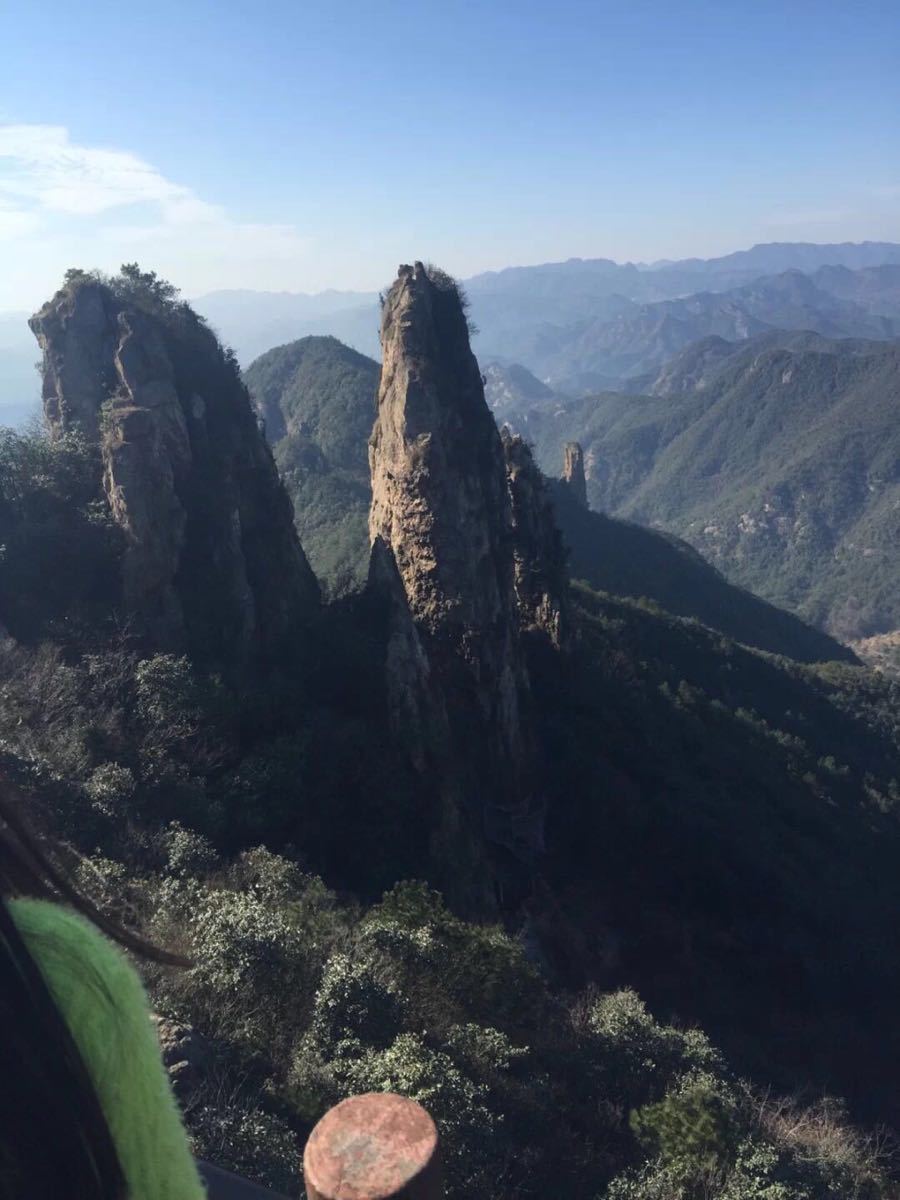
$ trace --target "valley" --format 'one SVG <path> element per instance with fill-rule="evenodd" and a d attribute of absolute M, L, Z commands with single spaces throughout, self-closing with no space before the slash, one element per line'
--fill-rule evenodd
<path fill-rule="evenodd" d="M 821 571 L 815 555 L 851 552 L 860 530 L 889 557 L 896 343 L 781 329 L 733 342 L 713 334 L 665 362 L 638 392 L 565 395 L 524 368 L 477 362 L 462 288 L 445 273 L 419 263 L 401 267 L 381 310 L 382 365 L 330 336 L 311 334 L 266 351 L 245 370 L 169 283 L 132 265 L 113 278 L 75 270 L 30 322 L 43 354 L 45 433 L 6 431 L 0 447 L 1 736 L 4 770 L 81 859 L 81 879 L 98 904 L 127 909 L 147 935 L 188 950 L 193 966 L 176 976 L 149 968 L 145 980 L 171 1035 L 206 1047 L 180 1086 L 195 1147 L 243 1175 L 288 1190 L 294 1144 L 331 1103 L 362 1090 L 397 1090 L 422 1098 L 444 1131 L 450 1197 L 505 1179 L 503 1195 L 539 1195 L 560 1178 L 572 1195 L 626 1197 L 635 1180 L 662 1187 L 672 1164 L 632 1131 L 662 1110 L 725 1122 L 716 1165 L 738 1189 L 758 1178 L 789 1195 L 889 1197 L 888 1170 L 851 1124 L 898 1120 L 893 1083 L 900 725 L 890 634 L 849 637 L 893 619 L 891 590 L 871 574 Z M 843 1097 L 831 1151 L 796 1142 L 784 1114 L 822 1090 Z M 762 597 L 783 579 L 782 607 Z M 764 525 L 769 558 L 754 549 Z"/>

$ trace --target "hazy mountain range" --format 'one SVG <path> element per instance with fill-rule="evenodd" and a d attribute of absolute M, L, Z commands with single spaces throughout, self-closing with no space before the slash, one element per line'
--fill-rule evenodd
<path fill-rule="evenodd" d="M 828 336 L 891 337 L 900 333 L 900 245 L 894 243 L 833 244 L 772 243 L 716 258 L 649 264 L 619 264 L 607 259 L 579 259 L 484 273 L 464 281 L 477 334 L 472 345 L 481 362 L 520 363 L 558 389 L 578 393 L 605 388 L 632 388 L 628 381 L 655 369 L 692 341 L 713 334 L 732 340 L 754 336 L 769 329 L 810 329 Z M 378 294 L 331 290 L 313 295 L 236 289 L 209 293 L 192 302 L 246 365 L 270 348 L 310 335 L 333 335 L 355 350 L 378 359 Z M 36 352 L 22 312 L 0 316 L 0 408 L 13 423 L 37 409 L 38 383 L 33 367 Z"/>
<path fill-rule="evenodd" d="M 40 380 L 34 365 L 39 357 L 36 344 L 26 322 L 28 314 L 22 312 L 0 314 L 0 422 L 10 425 L 18 425 L 39 412 Z"/>
<path fill-rule="evenodd" d="M 883 293 L 887 309 L 896 307 L 894 296 L 900 283 L 900 266 L 890 268 L 891 276 L 882 289 L 873 286 L 868 293 L 852 272 L 847 271 L 857 295 L 866 296 L 866 304 L 836 296 L 821 287 L 818 273 L 813 277 L 796 270 L 765 277 L 724 292 L 703 291 L 683 298 L 623 306 L 615 317 L 577 323 L 544 335 L 532 345 L 526 362 L 536 374 L 570 392 L 579 393 L 604 388 L 625 386 L 633 379 L 658 368 L 681 349 L 702 338 L 714 335 L 737 342 L 774 330 L 809 330 L 831 337 L 891 338 L 900 334 L 900 321 L 879 312 Z"/>
<path fill-rule="evenodd" d="M 670 356 L 689 342 L 710 333 L 743 338 L 770 328 L 810 328 L 831 336 L 893 337 L 900 284 L 900 245 L 884 243 L 832 245 L 773 244 L 717 258 L 651 266 L 579 259 L 479 274 L 464 281 L 477 331 L 473 344 L 480 361 L 521 362 L 537 376 L 585 389 L 617 383 Z M 331 291 L 316 296 L 230 291 L 199 297 L 195 304 L 246 364 L 269 348 L 306 335 L 330 334 L 362 353 L 379 358 L 377 295 Z M 792 274 L 752 287 L 756 281 L 788 272 Z M 708 293 L 730 293 L 727 300 L 714 300 Z M 817 272 L 829 267 L 809 283 L 804 273 Z"/>

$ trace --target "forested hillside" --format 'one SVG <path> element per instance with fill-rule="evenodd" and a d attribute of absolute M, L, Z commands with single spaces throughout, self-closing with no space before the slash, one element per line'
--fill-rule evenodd
<path fill-rule="evenodd" d="M 251 364 L 244 376 L 275 452 L 275 459 L 293 501 L 298 532 L 315 571 L 333 587 L 343 588 L 363 580 L 368 564 L 367 519 L 370 497 L 367 443 L 371 431 L 380 369 L 377 363 L 330 338 L 309 337 L 269 351 Z"/>
<path fill-rule="evenodd" d="M 891 631 L 900 625 L 895 584 L 897 576 L 897 415 L 900 402 L 900 353 L 896 342 L 834 341 L 802 335 L 778 336 L 745 346 L 704 345 L 672 363 L 654 384 L 655 397 L 609 394 L 524 414 L 520 423 L 535 443 L 539 461 L 548 469 L 558 460 L 563 442 L 577 438 L 585 448 L 589 494 L 593 507 L 661 527 L 684 537 L 731 578 L 842 638 L 858 638 Z"/>
<path fill-rule="evenodd" d="M 730 583 L 686 542 L 640 525 L 594 512 L 575 501 L 569 489 L 560 482 L 553 487 L 555 514 L 568 551 L 568 565 L 571 576 L 602 591 L 655 604 L 672 615 L 692 619 L 745 644 L 806 662 L 854 661 L 847 647 L 774 605 L 764 602 L 751 592 Z"/>
<path fill-rule="evenodd" d="M 541 477 L 524 442 L 500 435 L 487 407 L 458 286 L 435 267 L 403 266 L 382 310 L 384 373 L 329 339 L 289 345 L 254 368 L 256 402 L 288 463 L 293 444 L 339 467 L 337 498 L 349 496 L 361 449 L 349 429 L 371 418 L 373 568 L 366 587 L 321 604 L 237 366 L 170 286 L 133 266 L 112 280 L 75 271 L 34 321 L 45 354 L 46 436 L 8 434 L 0 446 L 0 619 L 0 752 L 31 816 L 67 843 L 63 856 L 95 899 L 192 962 L 186 971 L 148 970 L 148 980 L 197 1152 L 297 1195 L 297 1147 L 326 1107 L 347 1094 L 391 1088 L 422 1100 L 443 1131 L 449 1196 L 537 1197 L 560 1191 L 580 1199 L 888 1200 L 896 1185 L 883 1143 L 856 1129 L 900 1120 L 895 1082 L 900 830 L 900 697 L 897 686 L 851 662 L 812 662 L 834 643 L 730 587 L 687 549 L 645 529 L 622 551 L 630 527 L 593 514 Z M 661 563 L 654 601 L 598 591 L 605 568 L 627 574 L 631 553 L 647 582 Z M 805 641 L 805 664 L 729 637 L 726 621 Z M 572 547 L 595 586 L 568 583 L 556 517 L 576 502 L 581 541 Z M 683 593 L 703 581 L 708 612 L 681 611 Z M 304 517 L 308 491 L 292 496 L 299 528 Z M 327 547 L 326 522 L 309 525 Z"/>

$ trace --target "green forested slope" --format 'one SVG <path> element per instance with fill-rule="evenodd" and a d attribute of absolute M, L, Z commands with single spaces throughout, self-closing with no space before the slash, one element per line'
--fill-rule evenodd
<path fill-rule="evenodd" d="M 594 507 L 667 529 L 687 539 L 733 580 L 843 637 L 862 637 L 900 626 L 898 517 L 900 497 L 900 347 L 895 343 L 834 342 L 800 345 L 751 345 L 730 355 L 702 388 L 683 394 L 644 397 L 610 394 L 580 401 L 552 414 L 532 413 L 524 424 L 545 470 L 556 468 L 565 440 L 582 441 L 588 466 L 588 493 Z"/>
<path fill-rule="evenodd" d="M 642 599 L 672 614 L 698 621 L 740 642 L 806 662 L 835 660 L 854 661 L 848 648 L 780 608 L 731 583 L 688 544 L 675 537 L 583 508 L 573 497 L 567 485 L 560 481 L 552 485 L 557 518 L 569 555 L 570 576 L 614 595 Z"/>
<path fill-rule="evenodd" d="M 179 657 L 143 651 L 116 619 L 116 589 L 99 594 L 86 583 L 12 610 L 15 640 L 0 643 L 0 752 L 5 773 L 34 794 L 34 814 L 89 858 L 76 867 L 93 896 L 193 962 L 186 973 L 149 977 L 157 1010 L 205 1042 L 184 1099 L 198 1151 L 281 1188 L 296 1187 L 297 1146 L 327 1106 L 348 1093 L 389 1087 L 420 1098 L 434 1113 L 445 1137 L 449 1195 L 543 1196 L 555 1187 L 583 1200 L 650 1200 L 658 1196 L 826 1200 L 890 1197 L 889 1168 L 833 1105 L 807 1110 L 776 1098 L 779 1088 L 844 1094 L 859 1120 L 895 1119 L 899 770 L 897 687 L 849 664 L 808 667 L 740 647 L 723 635 L 649 607 L 576 588 L 574 651 L 564 665 L 532 646 L 537 761 L 548 804 L 547 851 L 526 901 L 483 923 L 460 921 L 425 886 L 393 881 L 434 877 L 428 838 L 435 779 L 411 772 L 385 721 L 382 614 L 364 597 L 328 605 L 265 686 L 231 687 Z M 0 598 L 32 583 L 53 546 L 63 543 L 112 576 L 119 551 L 82 447 L 11 436 L 2 445 L 3 538 L 16 552 L 0 561 Z"/>
<path fill-rule="evenodd" d="M 6 435 L 0 442 L 0 618 L 0 766 L 35 820 L 64 843 L 59 854 L 98 903 L 191 962 L 181 973 L 147 969 L 154 1006 L 189 1057 L 177 1080 L 197 1152 L 296 1196 L 298 1147 L 327 1107 L 348 1094 L 392 1088 L 423 1101 L 442 1129 L 449 1198 L 488 1195 L 504 1200 L 560 1194 L 588 1200 L 891 1200 L 897 1168 L 852 1122 L 900 1124 L 896 1082 L 900 972 L 900 686 L 851 662 L 802 663 L 740 643 L 831 648 L 829 641 L 727 584 L 690 549 L 669 537 L 586 511 L 555 487 L 575 571 L 591 579 L 570 589 L 571 639 L 561 653 L 533 627 L 520 635 L 529 683 L 529 777 L 548 813 L 537 859 L 511 864 L 509 851 L 485 842 L 485 886 L 463 920 L 431 888 L 455 866 L 435 835 L 448 766 L 441 756 L 412 760 L 390 715 L 387 664 L 397 616 L 369 589 L 314 607 L 295 621 L 278 660 L 222 674 L 146 641 L 122 618 L 121 537 L 101 484 L 101 453 L 80 438 Z M 362 471 L 368 367 L 335 343 L 299 344 L 274 357 L 257 381 L 259 409 L 284 446 L 299 446 L 321 473 Z M 323 547 L 344 510 L 342 490 L 317 525 Z M 461 797 L 475 825 L 481 796 Z"/>
<path fill-rule="evenodd" d="M 364 579 L 368 553 L 367 524 L 369 497 L 368 437 L 371 432 L 380 366 L 331 337 L 307 337 L 264 353 L 245 371 L 245 379 L 264 423 L 278 465 L 293 500 L 298 531 L 314 571 L 336 587 Z"/>
<path fill-rule="evenodd" d="M 898 780 L 898 688 L 855 666 L 804 667 L 737 647 L 694 625 L 581 590 L 582 674 L 557 714 L 556 735 L 573 756 L 559 756 L 573 795 L 592 789 L 597 800 L 576 812 L 562 803 L 556 810 L 559 881 L 569 888 L 566 909 L 597 929 L 630 930 L 621 951 L 646 994 L 680 1012 L 693 1011 L 738 1056 L 755 1043 L 776 1055 L 766 1070 L 775 1078 L 796 1054 L 814 1057 L 826 1076 L 849 1078 L 853 1061 L 872 1061 L 868 1087 L 888 1085 L 876 1064 L 890 1022 L 887 1015 L 898 972 L 897 945 L 881 914 L 894 905 Z M 603 747 L 586 754 L 591 729 L 603 731 Z M 861 965 L 870 983 L 858 990 L 847 982 Z M 859 1015 L 848 1023 L 838 1014 L 847 1002 Z"/>

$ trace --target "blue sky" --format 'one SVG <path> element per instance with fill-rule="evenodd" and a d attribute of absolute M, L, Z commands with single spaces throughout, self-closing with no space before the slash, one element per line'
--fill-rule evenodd
<path fill-rule="evenodd" d="M 642 260 L 722 253 L 764 240 L 900 240 L 900 28 L 896 1 L 604 2 L 321 0 L 159 0 L 152 4 L 0 0 L 0 310 L 31 307 L 48 294 L 68 265 L 114 267 L 126 258 L 157 268 L 192 295 L 223 286 L 305 290 L 379 287 L 404 259 L 431 258 L 457 274 L 573 256 Z"/>

